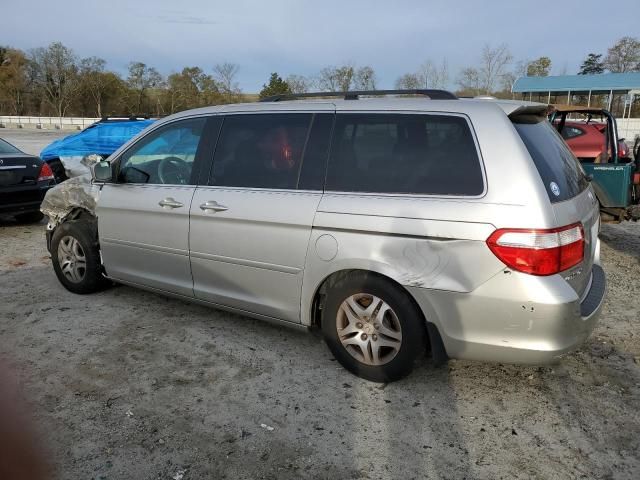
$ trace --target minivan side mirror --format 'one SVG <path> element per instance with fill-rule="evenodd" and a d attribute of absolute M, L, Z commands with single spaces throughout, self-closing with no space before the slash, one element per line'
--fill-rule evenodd
<path fill-rule="evenodd" d="M 101 160 L 91 166 L 92 181 L 101 183 L 112 182 L 113 178 L 113 169 L 111 163 L 105 160 Z"/>

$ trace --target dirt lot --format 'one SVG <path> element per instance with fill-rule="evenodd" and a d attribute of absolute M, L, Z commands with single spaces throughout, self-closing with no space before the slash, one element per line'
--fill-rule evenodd
<path fill-rule="evenodd" d="M 276 327 L 258 321 L 177 301 L 122 286 L 92 296 L 78 296 L 65 291 L 55 278 L 44 244 L 44 224 L 23 226 L 4 220 L 0 222 L 0 351 L 20 378 L 23 395 L 30 401 L 41 436 L 60 478 L 167 478 L 453 478 L 639 478 L 640 467 L 640 224 L 605 225 L 602 232 L 602 256 L 610 287 L 603 318 L 587 344 L 554 366 L 532 367 L 452 361 L 436 369 L 426 360 L 408 379 L 381 387 L 352 376 L 336 363 L 317 335 Z"/>

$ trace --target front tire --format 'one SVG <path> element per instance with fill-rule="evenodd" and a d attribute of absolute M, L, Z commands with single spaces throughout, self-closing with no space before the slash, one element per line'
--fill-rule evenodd
<path fill-rule="evenodd" d="M 67 290 L 79 294 L 86 294 L 98 291 L 106 287 L 110 282 L 103 276 L 98 244 L 97 229 L 95 223 L 86 219 L 79 219 L 65 222 L 58 226 L 53 234 L 51 244 L 51 256 L 54 270 L 58 279 Z"/>
<path fill-rule="evenodd" d="M 375 274 L 363 272 L 347 276 L 339 280 L 328 289 L 326 300 L 322 313 L 322 330 L 326 343 L 335 357 L 347 370 L 365 379 L 376 382 L 388 382 L 400 379 L 412 371 L 418 358 L 426 352 L 426 330 L 423 316 L 407 293 L 397 285 Z"/>

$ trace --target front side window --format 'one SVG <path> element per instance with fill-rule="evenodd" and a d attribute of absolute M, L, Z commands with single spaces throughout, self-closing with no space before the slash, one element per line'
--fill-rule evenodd
<path fill-rule="evenodd" d="M 285 114 L 239 114 L 226 116 L 223 125 L 216 149 L 212 172 L 209 184 L 219 186 L 282 189 L 293 189 L 297 188 L 301 170 L 302 160 L 313 114 L 301 113 L 287 113 Z"/>
<path fill-rule="evenodd" d="M 481 164 L 468 122 L 460 116 L 421 114 L 339 114 L 336 120 L 325 189 L 333 191 L 386 193 L 476 196 L 482 194 L 484 187 Z"/>
<path fill-rule="evenodd" d="M 141 140 L 137 142 L 121 156 L 118 180 L 123 183 L 136 183 L 182 185 L 188 185 L 193 184 L 192 177 L 193 164 L 206 120 L 205 117 L 174 122 L 150 133 Z"/>

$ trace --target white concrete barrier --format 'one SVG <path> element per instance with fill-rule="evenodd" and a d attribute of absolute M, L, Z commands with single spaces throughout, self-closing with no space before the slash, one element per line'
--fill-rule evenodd
<path fill-rule="evenodd" d="M 0 116 L 0 125 L 7 127 L 16 126 L 20 128 L 60 129 L 64 128 L 77 129 L 82 129 L 100 120 L 100 118 L 82 117 L 51 117 L 29 116 Z"/>

